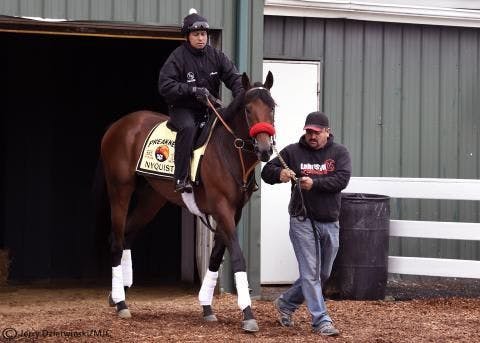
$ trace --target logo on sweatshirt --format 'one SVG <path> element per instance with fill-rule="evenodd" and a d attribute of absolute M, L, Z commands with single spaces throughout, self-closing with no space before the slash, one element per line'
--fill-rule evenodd
<path fill-rule="evenodd" d="M 187 75 L 187 82 L 195 82 L 196 80 L 195 81 L 195 76 L 193 72 L 188 72 Z"/>
<path fill-rule="evenodd" d="M 323 164 L 315 163 L 302 163 L 300 164 L 301 174 L 304 175 L 325 175 L 334 171 L 335 171 L 335 161 L 332 159 L 327 159 Z"/>

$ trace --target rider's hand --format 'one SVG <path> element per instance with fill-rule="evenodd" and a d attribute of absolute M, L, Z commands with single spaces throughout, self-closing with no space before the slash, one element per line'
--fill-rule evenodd
<path fill-rule="evenodd" d="M 207 99 L 211 96 L 208 90 L 204 87 L 193 87 L 192 89 L 192 93 L 198 101 L 202 103 L 203 104 L 208 105 L 208 103 Z"/>

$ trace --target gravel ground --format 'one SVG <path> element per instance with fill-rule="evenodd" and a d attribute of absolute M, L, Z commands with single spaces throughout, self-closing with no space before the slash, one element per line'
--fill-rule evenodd
<path fill-rule="evenodd" d="M 366 301 L 342 300 L 327 300 L 329 312 L 342 335 L 335 338 L 325 338 L 311 332 L 309 315 L 304 305 L 294 314 L 295 328 L 283 328 L 277 322 L 276 314 L 271 301 L 287 287 L 263 287 L 261 299 L 253 300 L 252 305 L 261 330 L 254 334 L 243 333 L 240 327 L 241 315 L 236 303 L 236 296 L 231 294 L 215 295 L 214 305 L 219 321 L 215 323 L 203 323 L 197 299 L 197 288 L 178 286 L 147 287 L 143 286 L 134 287 L 126 297 L 133 316 L 130 320 L 118 319 L 113 308 L 109 307 L 106 300 L 108 289 L 104 287 L 67 287 L 13 286 L 0 288 L 0 341 L 51 342 L 96 342 L 100 341 L 119 342 L 203 342 L 207 341 L 262 342 L 311 342 L 315 341 L 362 342 L 480 342 L 479 324 L 480 312 L 480 280 L 405 281 L 393 280 L 388 283 L 386 300 Z"/>

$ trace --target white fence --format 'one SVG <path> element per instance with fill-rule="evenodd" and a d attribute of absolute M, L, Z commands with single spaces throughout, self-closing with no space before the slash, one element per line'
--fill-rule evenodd
<path fill-rule="evenodd" d="M 401 178 L 400 178 L 352 177 L 348 186 L 343 192 L 348 193 L 366 193 L 386 195 L 395 198 L 436 199 L 441 200 L 480 200 L 480 180 L 466 179 Z M 388 263 L 388 273 L 434 276 L 470 278 L 480 278 L 480 261 L 472 260 L 389 256 Z M 440 222 L 430 221 L 390 220 L 390 236 L 463 240 L 480 241 L 480 223 Z"/>

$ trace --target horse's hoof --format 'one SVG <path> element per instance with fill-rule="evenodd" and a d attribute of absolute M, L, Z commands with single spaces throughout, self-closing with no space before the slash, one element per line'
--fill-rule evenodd
<path fill-rule="evenodd" d="M 110 307 L 114 307 L 115 305 L 115 303 L 112 298 L 111 291 L 108 296 L 108 303 Z"/>
<path fill-rule="evenodd" d="M 126 319 L 131 318 L 131 314 L 129 310 L 130 309 L 123 309 L 117 312 L 119 317 L 123 319 Z"/>
<path fill-rule="evenodd" d="M 203 316 L 204 321 L 211 322 L 217 322 L 218 320 L 215 314 L 209 314 L 211 315 Z"/>
<path fill-rule="evenodd" d="M 256 320 L 254 319 L 250 319 L 246 320 L 243 320 L 242 323 L 242 327 L 245 332 L 258 332 L 259 330 L 259 328 Z"/>

